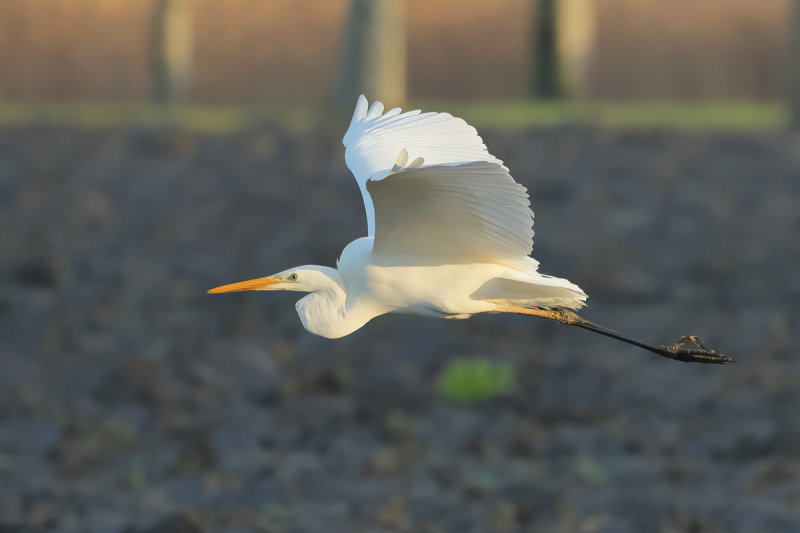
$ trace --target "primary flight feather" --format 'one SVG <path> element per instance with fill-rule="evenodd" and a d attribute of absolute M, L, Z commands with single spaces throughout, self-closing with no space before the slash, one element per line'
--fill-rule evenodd
<path fill-rule="evenodd" d="M 666 357 L 687 361 L 726 362 L 729 358 L 705 349 L 696 337 L 687 337 L 672 346 L 650 345 L 588 322 L 569 311 L 583 306 L 587 296 L 578 286 L 564 279 L 538 273 L 538 262 L 530 256 L 533 245 L 533 214 L 526 189 L 514 180 L 500 160 L 490 154 L 476 130 L 461 119 L 446 113 L 392 110 L 385 112 L 383 104 L 375 101 L 370 107 L 363 94 L 359 99 L 349 128 L 344 137 L 345 159 L 362 192 L 369 233 L 345 246 L 335 268 L 313 265 L 300 266 L 266 277 L 222 286 L 208 291 L 214 293 L 253 290 L 285 290 L 309 293 L 298 301 L 295 309 L 308 332 L 332 339 L 350 334 L 377 316 L 394 312 L 419 314 L 448 318 L 465 318 L 483 312 L 508 312 L 541 316 L 589 329 L 645 348 Z"/>

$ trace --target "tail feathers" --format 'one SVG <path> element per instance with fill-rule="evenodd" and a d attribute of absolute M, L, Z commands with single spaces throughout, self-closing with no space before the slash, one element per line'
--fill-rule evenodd
<path fill-rule="evenodd" d="M 578 309 L 584 306 L 587 296 L 578 286 L 565 279 L 538 274 L 524 279 L 514 278 L 493 278 L 482 285 L 471 297 L 475 299 L 484 300 L 502 306 L 540 308 L 557 308 Z"/>

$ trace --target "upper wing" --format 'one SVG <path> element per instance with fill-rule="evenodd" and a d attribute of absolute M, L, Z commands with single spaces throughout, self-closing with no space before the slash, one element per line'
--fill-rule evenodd
<path fill-rule="evenodd" d="M 403 169 L 408 155 L 403 151 L 396 167 L 388 176 L 379 181 L 369 180 L 366 186 L 375 204 L 376 226 L 373 253 L 380 256 L 407 257 L 415 264 L 444 264 L 448 263 L 517 261 L 531 253 L 533 236 L 532 221 L 533 216 L 525 187 L 515 182 L 505 167 L 497 163 L 483 161 L 454 165 L 418 166 L 423 162 L 419 159 Z"/>
<path fill-rule="evenodd" d="M 356 178 L 364 199 L 368 223 L 368 235 L 374 235 L 375 225 L 373 204 L 366 189 L 367 179 L 381 179 L 389 173 L 399 152 L 404 148 L 417 157 L 422 157 L 430 165 L 486 161 L 502 166 L 502 162 L 490 154 L 476 130 L 464 121 L 449 114 L 432 112 L 422 113 L 418 110 L 402 113 L 401 109 L 395 108 L 383 113 L 384 105 L 376 100 L 369 109 L 367 100 L 362 94 L 358 100 L 350 126 L 342 141 L 346 148 L 345 157 L 347 165 Z"/>

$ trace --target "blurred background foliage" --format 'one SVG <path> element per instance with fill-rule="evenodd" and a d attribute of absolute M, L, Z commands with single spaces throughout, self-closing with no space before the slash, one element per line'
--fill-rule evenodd
<path fill-rule="evenodd" d="M 229 109 L 233 106 L 263 107 L 262 114 L 296 104 L 304 108 L 338 102 L 350 107 L 356 93 L 366 92 L 391 106 L 440 100 L 522 101 L 532 98 L 582 100 L 579 106 L 560 104 L 538 113 L 536 109 L 513 107 L 498 114 L 514 125 L 557 121 L 603 120 L 608 115 L 626 117 L 625 111 L 592 110 L 591 102 L 637 102 L 637 107 L 622 124 L 678 122 L 664 102 L 691 102 L 693 107 L 674 106 L 678 115 L 698 115 L 690 124 L 774 126 L 788 122 L 787 110 L 798 85 L 796 8 L 794 0 L 722 0 L 665 2 L 622 0 L 509 0 L 501 3 L 409 0 L 276 0 L 266 1 L 160 0 L 133 2 L 114 0 L 7 0 L 0 5 L 0 102 L 3 107 L 15 104 L 81 103 L 89 115 L 148 117 L 135 102 L 180 101 L 194 105 L 226 105 L 230 116 L 219 121 L 226 124 L 251 111 Z M 696 114 L 697 105 L 717 101 L 742 102 L 742 109 L 715 106 Z M 128 108 L 121 113 L 86 106 L 100 101 Z M 42 116 L 5 111 L 0 117 Z M 659 102 L 650 110 L 640 102 Z M 763 114 L 752 111 L 763 104 Z"/>

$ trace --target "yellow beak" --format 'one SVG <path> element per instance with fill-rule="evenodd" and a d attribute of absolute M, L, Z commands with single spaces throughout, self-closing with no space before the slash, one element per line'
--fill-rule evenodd
<path fill-rule="evenodd" d="M 255 290 L 262 290 L 272 285 L 280 282 L 270 277 L 265 277 L 229 284 L 214 288 L 208 291 L 209 294 Z"/>

